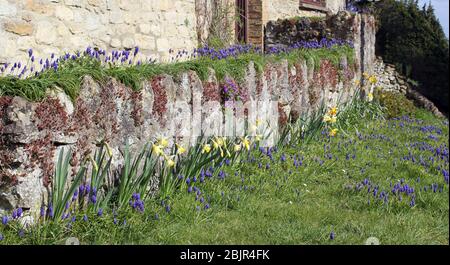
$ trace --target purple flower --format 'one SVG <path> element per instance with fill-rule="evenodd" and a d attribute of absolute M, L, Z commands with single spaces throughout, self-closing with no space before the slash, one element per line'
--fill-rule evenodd
<path fill-rule="evenodd" d="M 169 205 L 166 205 L 165 210 L 167 213 L 170 213 L 171 209 Z"/>
<path fill-rule="evenodd" d="M 83 216 L 83 221 L 87 222 L 88 220 L 88 218 L 86 214 Z"/>
<path fill-rule="evenodd" d="M 97 215 L 100 217 L 103 215 L 103 210 L 101 207 L 98 211 Z"/>
<path fill-rule="evenodd" d="M 415 205 L 415 200 L 416 199 L 412 198 L 409 205 L 411 206 L 409 207 L 414 207 Z"/>
<path fill-rule="evenodd" d="M 7 225 L 7 224 L 9 220 L 7 216 L 3 216 L 2 219 L 2 223 L 3 225 Z"/>
<path fill-rule="evenodd" d="M 48 213 L 51 218 L 55 217 L 54 216 L 54 210 L 52 205 L 51 202 L 48 208 Z"/>
<path fill-rule="evenodd" d="M 330 240 L 334 240 L 335 238 L 335 233 L 332 231 L 330 234 L 330 238 L 329 236 Z"/>
<path fill-rule="evenodd" d="M 94 193 L 91 197 L 91 201 L 94 205 L 97 201 L 97 198 L 95 194 Z"/>
<path fill-rule="evenodd" d="M 4 237 L 1 233 L 0 235 L 0 240 L 1 242 L 4 238 Z"/>

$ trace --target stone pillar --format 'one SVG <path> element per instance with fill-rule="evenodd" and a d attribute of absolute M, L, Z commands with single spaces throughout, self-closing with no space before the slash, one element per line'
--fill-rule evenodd
<path fill-rule="evenodd" d="M 264 36 L 263 27 L 262 0 L 249 0 L 248 7 L 248 43 L 262 48 L 264 43 L 263 42 Z"/>

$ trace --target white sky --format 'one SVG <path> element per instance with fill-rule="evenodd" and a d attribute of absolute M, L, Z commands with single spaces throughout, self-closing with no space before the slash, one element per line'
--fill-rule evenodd
<path fill-rule="evenodd" d="M 427 5 L 430 1 L 435 10 L 435 13 L 439 20 L 442 26 L 447 37 L 448 39 L 449 35 L 449 0 L 419 0 L 419 7 L 421 7 L 426 3 Z"/>

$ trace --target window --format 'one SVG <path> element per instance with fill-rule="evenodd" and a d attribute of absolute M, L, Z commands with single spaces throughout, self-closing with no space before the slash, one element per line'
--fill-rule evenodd
<path fill-rule="evenodd" d="M 236 34 L 236 38 L 239 43 L 247 43 L 248 41 L 247 37 L 248 23 L 248 4 L 247 0 L 236 0 L 237 13 L 236 30 L 235 29 Z"/>

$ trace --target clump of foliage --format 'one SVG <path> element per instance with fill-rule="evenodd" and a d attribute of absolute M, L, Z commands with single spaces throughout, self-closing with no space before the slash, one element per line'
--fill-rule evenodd
<path fill-rule="evenodd" d="M 318 67 L 322 60 L 330 60 L 335 66 L 339 66 L 339 60 L 345 56 L 348 61 L 352 61 L 354 51 L 351 45 L 346 42 L 331 40 L 325 40 L 321 42 L 312 42 L 284 51 L 274 51 L 270 53 L 264 53 L 259 49 L 250 45 L 236 45 L 223 49 L 218 50 L 211 47 L 198 48 L 193 53 L 178 53 L 177 58 L 186 60 L 179 61 L 156 63 L 152 61 L 136 61 L 135 56 L 140 48 L 135 49 L 134 55 L 128 51 L 114 52 L 110 55 L 102 51 L 92 50 L 89 46 L 84 53 L 78 52 L 55 58 L 44 64 L 42 70 L 33 72 L 29 75 L 17 74 L 18 71 L 10 71 L 11 67 L 6 70 L 5 68 L 0 69 L 0 96 L 19 96 L 32 101 L 39 101 L 46 98 L 48 88 L 59 87 L 74 101 L 78 96 L 83 75 L 91 75 L 96 81 L 105 82 L 109 77 L 113 77 L 125 85 L 137 91 L 141 89 L 142 82 L 162 74 L 176 76 L 184 72 L 191 70 L 196 72 L 201 80 L 206 80 L 210 67 L 214 70 L 218 80 L 221 81 L 228 75 L 238 82 L 243 81 L 244 75 L 249 63 L 254 62 L 257 72 L 261 74 L 265 65 L 279 62 L 286 59 L 291 65 L 300 60 L 306 60 Z M 25 74 L 30 73 L 29 67 Z M 13 65 L 11 69 L 18 69 Z"/>
<path fill-rule="evenodd" d="M 397 92 L 385 91 L 379 91 L 375 93 L 374 98 L 379 101 L 380 104 L 386 109 L 385 114 L 387 118 L 399 117 L 405 115 L 411 115 L 416 112 L 416 108 L 412 101 L 406 98 L 406 96 L 402 94 Z"/>
<path fill-rule="evenodd" d="M 398 69 L 409 78 L 418 81 L 420 91 L 431 100 L 443 111 L 448 113 L 448 95 L 449 80 L 448 71 L 449 51 L 448 38 L 446 37 L 440 24 L 434 13 L 434 9 L 431 4 L 419 8 L 417 0 L 385 0 L 377 3 L 375 11 L 379 21 L 379 29 L 376 36 L 377 44 L 376 42 L 377 53 L 382 56 L 385 61 L 396 64 Z"/>

